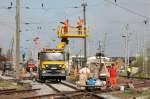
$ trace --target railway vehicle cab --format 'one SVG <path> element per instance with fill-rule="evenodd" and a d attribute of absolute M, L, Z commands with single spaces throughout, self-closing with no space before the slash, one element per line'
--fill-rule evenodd
<path fill-rule="evenodd" d="M 66 74 L 65 59 L 65 54 L 63 49 L 47 49 L 43 50 L 43 51 L 39 53 L 38 57 L 39 57 L 40 64 L 39 65 L 39 78 L 42 82 L 43 81 L 51 79 L 56 79 L 56 81 L 60 82 L 61 80 L 65 80 L 66 78 Z"/>

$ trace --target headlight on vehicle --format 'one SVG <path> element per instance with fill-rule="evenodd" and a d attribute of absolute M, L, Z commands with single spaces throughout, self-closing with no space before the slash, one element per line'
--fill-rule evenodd
<path fill-rule="evenodd" d="M 45 65 L 45 67 L 48 67 L 48 65 Z"/>
<path fill-rule="evenodd" d="M 43 69 L 42 73 L 46 73 L 45 69 L 44 71 Z"/>
<path fill-rule="evenodd" d="M 66 72 L 63 70 L 60 72 L 63 74 Z"/>
<path fill-rule="evenodd" d="M 60 70 L 55 70 L 59 73 L 62 71 Z"/>

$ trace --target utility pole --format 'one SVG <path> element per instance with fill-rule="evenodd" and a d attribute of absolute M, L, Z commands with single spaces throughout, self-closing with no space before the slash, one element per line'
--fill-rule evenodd
<path fill-rule="evenodd" d="M 87 2 L 84 1 L 86 0 L 83 0 L 83 2 L 81 6 L 83 6 L 83 11 L 84 25 L 84 33 L 86 36 L 86 10 Z M 84 65 L 86 66 L 87 60 L 87 50 L 86 45 L 87 41 L 85 36 L 84 41 L 84 57 L 85 61 L 84 59 L 85 63 Z"/>
<path fill-rule="evenodd" d="M 145 44 L 146 44 L 146 37 L 145 36 L 146 36 L 146 33 L 145 33 L 146 32 L 146 28 L 145 28 L 144 34 L 143 34 L 143 72 L 145 72 L 146 73 L 146 77 L 148 77 L 148 75 L 147 75 L 147 64 L 146 64 L 147 56 L 146 56 L 146 47 Z M 147 25 L 147 20 L 144 20 L 144 24 Z M 145 26 L 146 27 L 146 26 Z"/>
<path fill-rule="evenodd" d="M 130 55 L 129 54 L 129 24 L 127 24 L 126 28 L 127 32 L 127 36 L 126 40 L 127 40 L 126 42 L 127 46 L 126 44 L 127 50 L 127 65 L 129 66 Z"/>
<path fill-rule="evenodd" d="M 100 69 L 101 67 L 101 58 L 102 54 L 101 47 L 101 41 L 99 39 L 99 49 L 98 47 L 100 55 L 99 57 L 100 61 Z"/>
<path fill-rule="evenodd" d="M 126 32 L 123 36 L 122 34 L 122 37 L 125 38 L 125 57 L 124 55 L 125 61 L 125 65 L 124 69 L 128 68 L 127 67 L 128 64 L 129 66 L 129 41 L 128 43 L 129 39 L 128 26 L 130 25 L 127 24 L 125 28 L 126 28 Z"/>
<path fill-rule="evenodd" d="M 103 51 L 104 57 L 106 54 L 106 50 L 105 52 L 106 48 L 106 43 L 107 37 L 107 33 L 105 33 L 104 38 L 104 39 Z"/>
<path fill-rule="evenodd" d="M 19 10 L 20 6 L 20 0 L 16 0 L 16 67 L 15 68 L 16 72 L 16 76 L 15 74 L 17 81 L 19 78 L 19 68 L 20 54 L 20 8 Z"/>
<path fill-rule="evenodd" d="M 97 61 L 99 64 L 98 68 L 98 72 L 97 77 L 99 78 L 101 70 L 102 70 L 101 63 L 101 55 L 102 57 L 101 48 L 101 41 L 99 39 L 98 46 L 99 44 L 98 51 L 96 54 L 96 57 Z"/>

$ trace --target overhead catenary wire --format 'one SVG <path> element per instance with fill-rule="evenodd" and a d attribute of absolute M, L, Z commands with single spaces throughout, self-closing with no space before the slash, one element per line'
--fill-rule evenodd
<path fill-rule="evenodd" d="M 139 16 L 147 19 L 150 19 L 149 17 L 145 16 L 130 9 L 122 6 L 118 4 L 117 0 L 113 1 L 108 0 L 104 0 L 104 2 L 107 2 L 113 4 L 113 5 L 123 9 L 124 10 L 128 11 L 128 12 Z M 81 6 L 75 6 L 61 7 L 56 7 L 46 8 L 44 2 L 41 2 L 41 7 L 37 8 L 27 6 L 25 7 L 21 7 L 19 8 L 31 9 L 29 10 L 38 9 L 42 9 L 40 10 L 45 9 L 46 11 L 54 9 L 58 9 L 61 8 L 59 9 L 66 8 L 81 8 Z M 99 5 L 97 4 L 93 4 L 95 5 L 89 5 L 88 8 L 91 7 L 95 7 Z M 10 5 L 11 8 L 15 8 L 17 7 L 13 7 L 13 3 L 12 0 L 11 0 Z M 10 7 L 2 7 L 3 8 L 7 9 Z M 35 24 L 37 23 L 32 23 Z M 70 15 L 69 13 L 68 15 Z M 71 15 L 73 15 L 72 13 Z M 0 8 L 1 10 L 1 7 Z"/>
<path fill-rule="evenodd" d="M 50 7 L 50 8 L 43 6 L 45 5 L 42 1 L 41 6 L 41 7 L 34 8 L 36 7 L 22 6 L 19 8 L 24 9 L 36 10 L 37 8 L 37 10 L 41 9 L 42 11 L 42 9 L 49 10 L 55 10 L 60 9 L 64 8 L 62 9 L 76 8 L 81 8 L 81 6 L 73 6 L 59 7 Z M 126 7 L 122 6 L 117 3 L 117 0 L 114 0 L 114 2 L 109 0 L 104 0 L 104 1 L 109 3 L 122 9 L 128 12 L 141 17 L 148 19 L 150 19 L 150 17 L 146 16 L 143 15 L 137 12 L 133 11 L 133 10 Z M 11 0 L 10 5 L 11 6 L 5 7 L 0 7 L 0 9 L 11 9 L 12 7 L 12 9 L 17 7 L 13 6 L 13 2 Z M 96 7 L 97 6 L 98 8 L 99 4 L 94 4 L 92 5 L 88 5 L 88 9 L 90 7 Z"/>
<path fill-rule="evenodd" d="M 42 2 L 40 6 L 41 7 L 36 7 L 24 6 L 20 6 L 20 9 L 26 9 L 30 10 L 28 9 L 33 10 L 40 10 L 38 9 L 45 10 L 53 10 L 64 9 L 68 9 L 77 8 L 81 9 L 81 6 L 79 5 L 72 6 L 58 7 L 45 7 L 45 4 Z M 17 6 L 13 6 L 13 2 L 11 2 L 10 6 L 6 6 L 0 7 L 0 9 L 9 9 L 7 10 L 11 9 L 15 9 L 16 7 Z M 94 4 L 88 5 L 88 9 L 90 7 L 97 7 L 100 5 L 96 3 Z"/>
<path fill-rule="evenodd" d="M 143 18 L 148 19 L 150 20 L 150 17 L 144 15 L 140 13 L 133 11 L 133 10 L 126 7 L 119 5 L 116 1 L 115 3 L 109 0 L 103 0 L 113 5 L 118 7 L 119 8 L 123 9 L 125 11 L 138 16 Z"/>
<path fill-rule="evenodd" d="M 60 7 L 53 7 L 49 8 L 44 6 L 45 5 L 42 1 L 41 6 L 42 7 L 36 8 L 27 6 L 23 7 L 23 6 L 19 8 L 23 9 L 27 9 L 30 10 L 28 9 L 33 10 L 39 10 L 39 9 L 47 11 L 49 10 L 53 10 L 62 9 L 63 8 L 64 9 L 77 8 L 81 8 L 81 6 L 74 6 Z M 146 19 L 150 19 L 150 17 L 146 16 L 134 11 L 133 10 L 123 6 L 119 5 L 116 0 L 114 2 L 109 0 L 103 0 L 106 2 L 118 7 L 128 12 L 138 16 Z M 17 7 L 13 6 L 13 2 L 11 0 L 10 6 L 6 7 L 0 7 L 0 9 L 9 9 L 7 10 L 12 9 Z M 98 8 L 98 4 L 93 4 L 95 5 L 89 5 L 88 8 L 91 7 L 96 7 L 97 6 Z"/>

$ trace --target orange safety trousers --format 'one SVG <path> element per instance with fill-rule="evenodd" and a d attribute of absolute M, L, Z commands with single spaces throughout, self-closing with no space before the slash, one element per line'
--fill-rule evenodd
<path fill-rule="evenodd" d="M 116 77 L 110 77 L 110 82 L 112 87 L 114 87 L 118 84 L 117 83 Z"/>
<path fill-rule="evenodd" d="M 22 80 L 25 76 L 26 72 L 25 68 L 22 68 L 21 70 L 21 74 L 19 78 L 19 80 Z"/>

